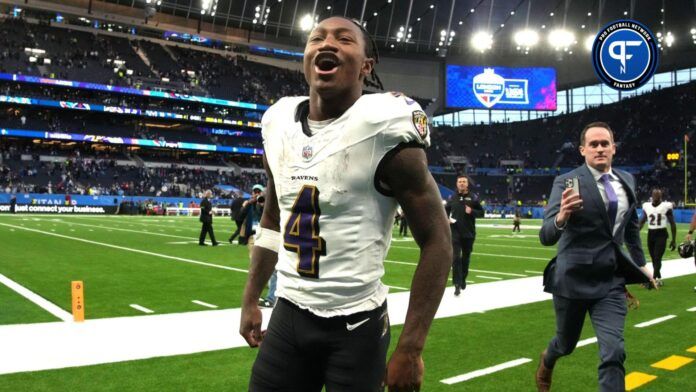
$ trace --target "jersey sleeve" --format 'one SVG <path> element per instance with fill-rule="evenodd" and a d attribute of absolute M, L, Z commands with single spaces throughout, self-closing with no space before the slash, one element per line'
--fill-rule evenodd
<path fill-rule="evenodd" d="M 430 147 L 430 132 L 429 121 L 426 114 L 417 102 L 399 93 L 386 93 L 384 99 L 386 102 L 385 107 L 389 110 L 390 116 L 387 121 L 387 125 L 382 133 L 385 149 L 388 151 L 394 148 L 400 144 L 413 144 L 425 147 Z"/>

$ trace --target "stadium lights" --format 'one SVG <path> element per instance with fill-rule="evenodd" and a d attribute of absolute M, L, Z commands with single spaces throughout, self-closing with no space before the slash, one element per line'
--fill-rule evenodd
<path fill-rule="evenodd" d="M 692 40 L 695 45 L 696 43 L 696 28 L 691 28 L 690 31 Z"/>
<path fill-rule="evenodd" d="M 489 33 L 485 31 L 479 31 L 472 36 L 471 40 L 471 44 L 474 49 L 478 51 L 483 52 L 492 48 L 493 40 L 493 36 Z"/>
<path fill-rule="evenodd" d="M 307 14 L 301 18 L 300 23 L 300 27 L 302 31 L 307 31 L 311 30 L 313 23 L 312 16 L 311 14 Z"/>
<path fill-rule="evenodd" d="M 675 39 L 671 32 L 667 32 L 667 33 L 665 37 L 665 44 L 668 46 L 666 47 L 671 47 L 673 44 L 675 40 Z"/>
<path fill-rule="evenodd" d="M 562 29 L 557 29 L 550 32 L 548 36 L 548 40 L 550 45 L 556 50 L 565 49 L 569 48 L 571 45 L 575 43 L 575 38 L 574 34 L 570 31 Z"/>
<path fill-rule="evenodd" d="M 218 0 L 201 0 L 201 14 L 203 15 L 207 13 L 209 13 L 213 16 L 214 16 L 218 5 Z"/>
<path fill-rule="evenodd" d="M 526 50 L 536 45 L 539 41 L 539 37 L 538 33 L 534 30 L 528 29 L 524 29 L 526 30 L 521 30 L 515 33 L 513 38 L 517 46 Z"/>
<path fill-rule="evenodd" d="M 591 51 L 593 47 L 595 39 L 595 36 L 593 35 L 588 35 L 584 41 L 584 46 L 587 51 Z"/>

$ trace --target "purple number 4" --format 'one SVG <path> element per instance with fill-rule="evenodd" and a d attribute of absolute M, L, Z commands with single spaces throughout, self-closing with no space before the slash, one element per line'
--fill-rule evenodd
<path fill-rule="evenodd" d="M 325 240 L 319 236 L 319 217 L 321 214 L 318 201 L 319 197 L 319 190 L 314 186 L 308 185 L 304 185 L 297 196 L 291 210 L 291 214 L 285 226 L 284 243 L 284 249 L 298 254 L 298 258 L 297 271 L 301 276 L 313 278 L 318 278 L 319 274 L 319 260 L 321 255 L 326 255 L 326 247 Z"/>

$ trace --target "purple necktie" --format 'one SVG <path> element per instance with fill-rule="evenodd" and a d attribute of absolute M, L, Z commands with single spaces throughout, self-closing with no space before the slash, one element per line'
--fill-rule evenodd
<path fill-rule="evenodd" d="M 608 210 L 607 210 L 609 217 L 612 230 L 613 231 L 617 214 L 618 206 L 618 199 L 614 189 L 610 183 L 610 174 L 603 174 L 600 179 L 600 180 L 604 186 L 608 202 Z"/>

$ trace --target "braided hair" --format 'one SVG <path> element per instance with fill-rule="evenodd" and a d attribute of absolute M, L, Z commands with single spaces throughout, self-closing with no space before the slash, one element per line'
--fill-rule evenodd
<path fill-rule="evenodd" d="M 337 15 L 331 17 L 336 17 L 348 20 L 357 26 L 361 30 L 363 37 L 366 57 L 374 59 L 375 64 L 379 64 L 379 54 L 375 40 L 358 20 L 342 16 Z M 364 86 L 375 88 L 380 90 L 384 90 L 384 87 L 373 65 L 370 75 L 363 80 Z"/>

